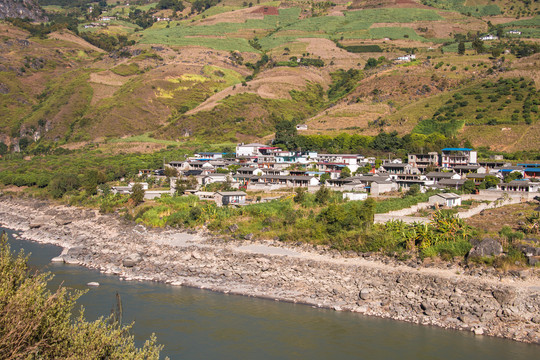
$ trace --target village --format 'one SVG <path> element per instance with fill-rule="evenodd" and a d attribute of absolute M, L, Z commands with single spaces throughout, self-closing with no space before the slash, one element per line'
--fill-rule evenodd
<path fill-rule="evenodd" d="M 179 189 L 178 184 L 184 184 L 181 193 L 194 195 L 203 200 L 215 201 L 218 206 L 229 205 L 243 205 L 258 201 L 270 201 L 278 198 L 275 191 L 302 188 L 309 192 L 315 192 L 323 186 L 343 193 L 343 197 L 352 200 L 365 200 L 370 196 L 388 196 L 415 188 L 419 191 L 438 190 L 442 192 L 429 202 L 451 207 L 461 204 L 461 198 L 451 192 L 473 193 L 487 200 L 499 199 L 505 194 L 525 201 L 533 199 L 540 191 L 540 163 L 526 163 L 510 164 L 499 158 L 483 161 L 477 159 L 477 152 L 469 148 L 444 148 L 441 153 L 431 152 L 424 154 L 408 154 L 407 163 L 398 158 L 381 160 L 356 154 L 326 154 L 309 151 L 285 151 L 277 147 L 257 143 L 243 144 L 237 144 L 235 155 L 211 152 L 200 152 L 184 159 L 166 162 L 163 169 L 143 169 L 138 172 L 147 199 L 159 198 L 163 193 L 172 195 Z M 144 181 L 149 178 L 169 180 L 169 189 L 153 189 Z M 125 186 L 116 186 L 111 189 L 115 193 L 129 194 L 135 182 Z M 248 198 L 247 191 L 265 194 L 254 199 Z M 212 187 L 217 191 L 208 191 Z"/>

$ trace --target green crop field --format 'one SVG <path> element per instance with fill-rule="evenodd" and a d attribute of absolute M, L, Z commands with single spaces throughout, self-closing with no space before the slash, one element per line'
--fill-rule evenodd
<path fill-rule="evenodd" d="M 536 17 L 529 19 L 516 20 L 514 21 L 501 24 L 502 27 L 513 27 L 517 26 L 522 27 L 530 27 L 528 26 L 535 27 L 540 27 L 540 16 L 536 16 Z"/>
<path fill-rule="evenodd" d="M 269 15 L 257 20 L 249 19 L 242 23 L 228 22 L 206 25 L 202 22 L 173 22 L 167 27 L 165 23 L 157 24 L 142 32 L 143 36 L 138 40 L 142 43 L 161 43 L 169 45 L 200 45 L 220 50 L 257 51 L 244 39 L 234 37 L 246 37 L 246 30 L 264 30 L 271 34 L 267 37 L 262 37 L 258 40 L 265 51 L 295 40 L 299 37 L 309 37 L 334 38 L 338 35 L 348 39 L 377 39 L 387 37 L 393 39 L 407 39 L 423 41 L 426 39 L 416 34 L 411 28 L 391 27 L 369 29 L 372 24 L 378 22 L 396 23 L 420 21 L 435 21 L 443 19 L 434 10 L 418 9 L 371 9 L 360 11 L 351 11 L 345 12 L 345 16 L 315 17 L 303 19 L 299 19 L 301 8 L 279 9 L 279 15 Z M 228 37 L 225 39 L 217 38 L 217 34 Z"/>
<path fill-rule="evenodd" d="M 374 39 L 389 38 L 393 40 L 396 39 L 408 39 L 422 41 L 426 41 L 426 39 L 418 35 L 413 29 L 404 27 L 385 27 L 383 28 L 377 28 L 369 29 L 370 38 Z"/>
<path fill-rule="evenodd" d="M 422 3 L 426 5 L 446 10 L 456 11 L 469 16 L 474 16 L 478 17 L 498 15 L 501 14 L 501 10 L 497 4 L 465 6 L 466 0 L 422 0 Z"/>

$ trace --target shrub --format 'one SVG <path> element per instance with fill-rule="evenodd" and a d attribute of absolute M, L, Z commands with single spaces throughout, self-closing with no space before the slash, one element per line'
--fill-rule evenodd
<path fill-rule="evenodd" d="M 132 188 L 132 192 L 130 196 L 130 198 L 134 203 L 135 207 L 136 206 L 144 201 L 145 192 L 142 185 L 140 183 L 136 183 Z"/>
<path fill-rule="evenodd" d="M 22 253 L 15 257 L 11 253 L 6 234 L 2 234 L 0 245 L 0 357 L 6 359 L 27 359 L 31 358 L 48 359 L 70 358 L 77 359 L 158 359 L 162 347 L 156 344 L 156 340 L 154 335 L 145 343 L 142 349 L 135 348 L 134 339 L 129 333 L 131 326 L 123 326 L 112 316 L 107 319 L 101 318 L 94 322 L 86 322 L 83 308 L 77 318 L 72 315 L 77 300 L 84 292 L 78 291 L 70 294 L 62 285 L 52 294 L 47 288 L 48 282 L 53 277 L 49 274 L 36 274 L 29 271 L 27 264 L 27 257 Z"/>
<path fill-rule="evenodd" d="M 59 174 L 54 177 L 48 185 L 50 194 L 55 198 L 60 198 L 67 192 L 76 189 L 78 189 L 80 185 L 79 180 L 77 176 L 73 174 Z"/>

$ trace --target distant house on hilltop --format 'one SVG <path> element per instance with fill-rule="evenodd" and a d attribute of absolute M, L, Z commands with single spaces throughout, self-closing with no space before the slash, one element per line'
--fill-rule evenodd
<path fill-rule="evenodd" d="M 480 40 L 485 41 L 498 40 L 498 37 L 494 35 L 490 34 L 482 37 L 480 37 Z"/>
<path fill-rule="evenodd" d="M 409 54 L 407 55 L 398 57 L 396 60 L 396 61 L 401 62 L 409 62 L 416 59 L 416 56 L 413 54 Z"/>

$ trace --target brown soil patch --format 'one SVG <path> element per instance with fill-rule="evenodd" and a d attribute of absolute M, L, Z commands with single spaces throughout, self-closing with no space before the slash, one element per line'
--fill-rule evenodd
<path fill-rule="evenodd" d="M 212 25 L 220 23 L 244 23 L 248 19 L 256 19 L 263 20 L 265 15 L 262 13 L 253 12 L 253 8 L 246 8 L 242 9 L 233 11 L 219 14 L 208 17 L 199 21 L 198 24 L 205 25 Z"/>
<path fill-rule="evenodd" d="M 514 17 L 506 17 L 500 16 L 502 17 L 489 17 L 489 19 L 492 23 L 494 25 L 502 24 L 514 21 L 516 21 L 516 18 Z M 534 17 L 521 17 L 520 20 L 526 20 L 531 19 Z"/>
<path fill-rule="evenodd" d="M 538 140 L 540 137 L 540 124 L 536 122 L 530 125 L 520 124 L 516 125 L 484 126 L 465 126 L 461 134 L 461 137 L 470 141 L 474 147 L 478 147 L 483 146 L 488 147 L 492 150 L 497 151 L 513 152 L 523 150 L 538 151 Z"/>
<path fill-rule="evenodd" d="M 319 114 L 305 122 L 308 126 L 308 130 L 301 133 L 308 134 L 326 133 L 337 132 L 351 132 L 356 133 L 360 131 L 364 134 L 378 133 L 378 128 L 369 129 L 369 122 L 386 115 L 390 113 L 390 108 L 387 104 L 345 103 L 341 103 Z"/>
<path fill-rule="evenodd" d="M 465 33 L 469 31 L 486 31 L 486 25 L 480 21 L 472 21 L 465 23 L 459 23 L 447 21 L 418 21 L 420 22 L 406 23 L 376 23 L 372 24 L 371 28 L 396 27 L 403 27 L 410 28 L 416 31 L 418 34 L 427 38 L 447 38 L 456 33 Z M 421 32 L 417 30 L 420 28 L 428 29 L 426 32 Z M 424 45 L 421 47 L 425 47 L 425 43 Z"/>
<path fill-rule="evenodd" d="M 315 38 L 300 38 L 297 40 L 306 44 L 306 52 L 310 53 L 309 58 L 321 58 L 327 66 L 327 70 L 332 71 L 339 69 L 359 68 L 363 68 L 365 62 L 369 57 L 367 54 L 361 54 L 351 53 L 343 49 L 337 47 L 335 43 L 329 39 Z"/>
<path fill-rule="evenodd" d="M 48 35 L 50 39 L 51 38 L 70 42 L 75 43 L 85 48 L 91 49 L 97 52 L 104 53 L 105 51 L 91 44 L 83 39 L 68 32 L 64 31 L 58 31 L 52 33 Z"/>
<path fill-rule="evenodd" d="M 503 226 L 509 226 L 515 230 L 519 229 L 519 223 L 525 221 L 526 216 L 533 212 L 538 207 L 538 203 L 527 202 L 529 203 L 524 203 L 504 206 L 499 208 L 485 210 L 479 214 L 464 220 L 469 225 L 478 228 L 489 233 L 496 233 L 500 231 Z"/>
<path fill-rule="evenodd" d="M 93 91 L 93 96 L 91 102 L 91 106 L 93 106 L 97 104 L 100 100 L 112 97 L 114 94 L 118 89 L 118 87 L 109 85 L 102 84 L 91 82 L 90 85 L 92 87 Z"/>
<path fill-rule="evenodd" d="M 421 4 L 412 0 L 354 0 L 350 6 L 351 9 L 358 9 L 381 8 L 418 8 L 431 9 L 431 7 Z"/>
<path fill-rule="evenodd" d="M 261 6 L 250 12 L 255 14 L 272 15 L 279 15 L 279 11 L 277 7 L 267 6 Z"/>
<path fill-rule="evenodd" d="M 89 81 L 92 83 L 119 87 L 126 83 L 130 77 L 118 75 L 110 71 L 104 71 L 97 73 L 91 73 Z"/>

